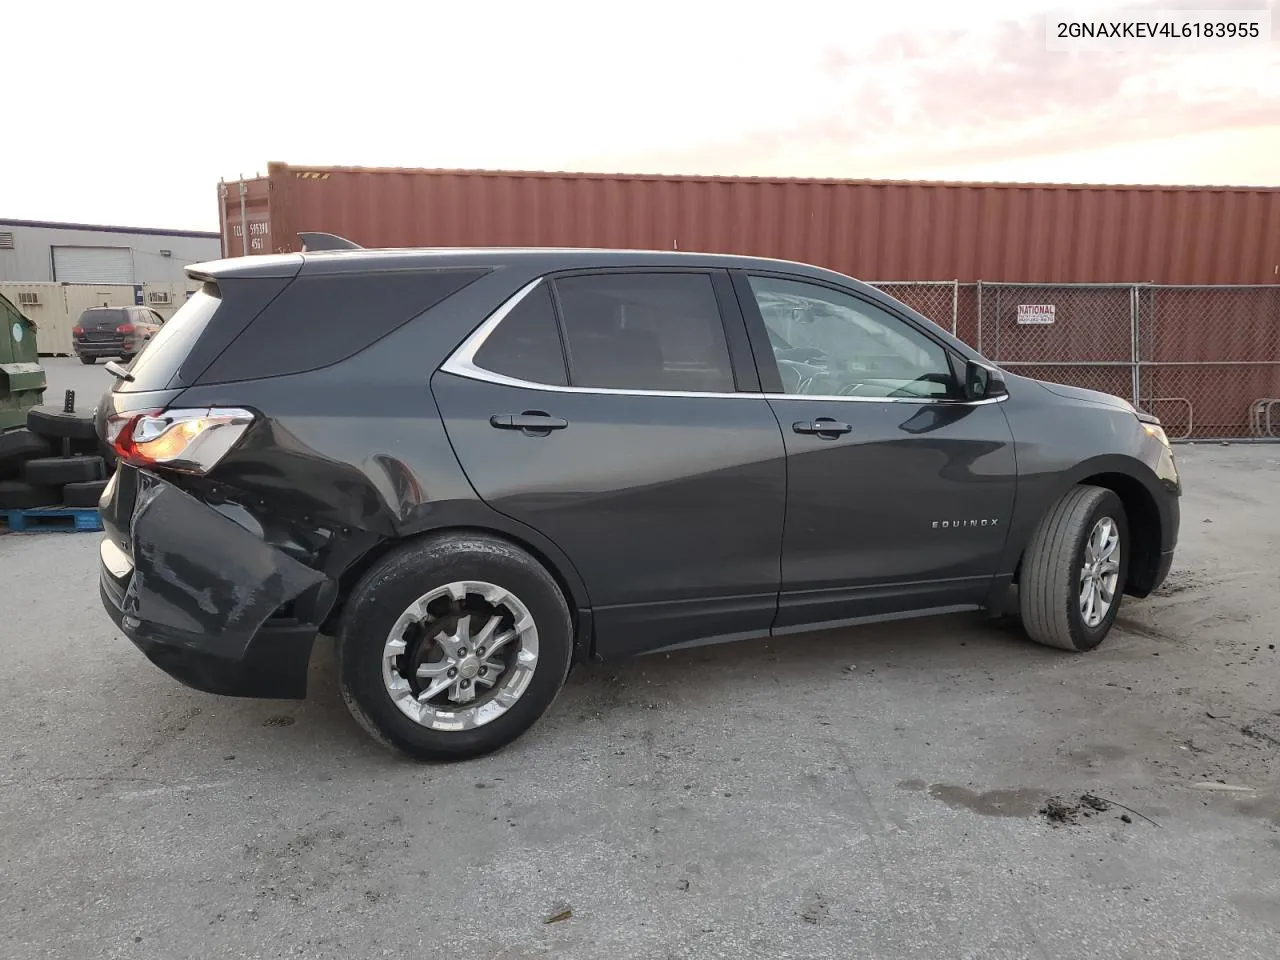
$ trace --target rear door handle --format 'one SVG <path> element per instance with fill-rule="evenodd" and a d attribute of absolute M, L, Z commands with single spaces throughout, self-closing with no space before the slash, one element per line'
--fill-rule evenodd
<path fill-rule="evenodd" d="M 499 429 L 520 430 L 537 435 L 545 435 L 553 430 L 565 429 L 569 424 L 567 420 L 538 411 L 526 411 L 517 415 L 494 415 L 490 417 L 490 425 Z"/>
<path fill-rule="evenodd" d="M 793 423 L 793 431 L 799 434 L 813 434 L 828 439 L 851 432 L 852 428 L 850 424 L 836 421 L 830 418 L 819 418 L 809 421 L 801 421 Z"/>

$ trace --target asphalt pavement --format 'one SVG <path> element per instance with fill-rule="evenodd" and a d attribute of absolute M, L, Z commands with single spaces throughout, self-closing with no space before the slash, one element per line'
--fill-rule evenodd
<path fill-rule="evenodd" d="M 1178 563 L 1158 597 L 1125 603 L 1118 628 L 1098 652 L 1077 656 L 1030 645 L 1011 627 L 964 616 L 700 649 L 575 670 L 558 702 L 532 732 L 495 756 L 454 766 L 400 760 L 363 735 L 336 695 L 331 645 L 317 646 L 310 699 L 300 703 L 224 699 L 191 691 L 170 680 L 118 635 L 98 604 L 95 534 L 10 534 L 0 539 L 0 958 L 266 958 L 270 957 L 681 958 L 1250 958 L 1273 960 L 1280 942 L 1280 654 L 1274 648 L 1280 616 L 1280 446 L 1179 446 L 1187 490 Z M 50 387 L 109 383 L 102 369 L 49 363 Z"/>
<path fill-rule="evenodd" d="M 110 389 L 114 379 L 105 367 L 107 361 L 101 360 L 92 365 L 85 365 L 74 357 L 42 357 L 40 362 L 45 371 L 47 386 L 44 399 L 46 404 L 62 406 L 65 390 L 72 389 L 76 391 L 76 409 L 88 411 L 94 409 L 103 392 Z"/>

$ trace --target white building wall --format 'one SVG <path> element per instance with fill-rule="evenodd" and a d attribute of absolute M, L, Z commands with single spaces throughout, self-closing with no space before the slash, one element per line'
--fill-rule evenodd
<path fill-rule="evenodd" d="M 54 275 L 52 248 L 68 246 L 128 248 L 131 252 L 134 283 L 180 283 L 186 280 L 184 269 L 189 264 L 220 258 L 220 240 L 217 233 L 202 234 L 56 224 L 38 224 L 28 221 L 0 221 L 0 282 L 23 283 L 54 282 L 62 279 Z M 8 248 L 7 235 L 12 235 L 12 248 Z"/>

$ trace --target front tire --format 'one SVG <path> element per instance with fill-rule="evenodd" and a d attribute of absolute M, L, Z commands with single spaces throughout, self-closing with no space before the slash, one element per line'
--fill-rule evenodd
<path fill-rule="evenodd" d="M 1023 629 L 1034 642 L 1071 651 L 1093 650 L 1106 638 L 1116 618 L 1126 583 L 1129 536 L 1127 519 L 1122 502 L 1114 492 L 1104 488 L 1083 485 L 1073 488 L 1051 507 L 1038 526 L 1024 556 L 1019 583 L 1019 604 Z"/>
<path fill-rule="evenodd" d="M 567 676 L 573 650 L 573 629 L 568 607 L 557 583 L 537 561 L 512 543 L 483 534 L 446 534 L 401 546 L 382 559 L 361 579 L 346 602 L 338 637 L 339 679 L 343 697 L 356 720 L 376 739 L 417 759 L 450 761 L 478 757 L 506 745 L 530 728 L 554 701 Z"/>

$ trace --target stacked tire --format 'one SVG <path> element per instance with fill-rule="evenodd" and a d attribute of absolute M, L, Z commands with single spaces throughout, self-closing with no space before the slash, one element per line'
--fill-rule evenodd
<path fill-rule="evenodd" d="M 54 506 L 96 508 L 114 465 L 114 458 L 101 444 L 91 415 L 45 405 L 32 408 L 28 413 L 26 427 L 0 433 L 0 510 L 25 509 Z"/>

